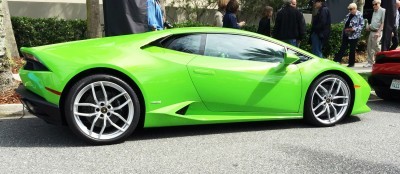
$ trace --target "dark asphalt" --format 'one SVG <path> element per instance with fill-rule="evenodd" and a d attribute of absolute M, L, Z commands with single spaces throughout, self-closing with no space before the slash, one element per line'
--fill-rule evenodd
<path fill-rule="evenodd" d="M 145 173 L 400 173 L 400 103 L 389 102 L 381 100 L 375 100 L 367 103 L 373 109 L 369 113 L 353 116 L 342 123 L 333 127 L 325 128 L 318 128 L 306 125 L 300 120 L 197 126 L 146 129 L 133 135 L 125 142 L 120 144 L 107 146 L 88 146 L 79 139 L 66 127 L 61 127 L 50 125 L 37 118 L 31 117 L 21 119 L 13 118 L 0 119 L 0 173 L 49 173 L 120 173 L 124 172 Z"/>

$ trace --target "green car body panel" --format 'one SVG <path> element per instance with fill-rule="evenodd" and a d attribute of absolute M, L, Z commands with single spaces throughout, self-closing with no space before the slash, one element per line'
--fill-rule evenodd
<path fill-rule="evenodd" d="M 370 93 L 370 88 L 367 82 L 355 72 L 332 61 L 318 58 L 307 52 L 276 40 L 254 33 L 231 29 L 209 28 L 181 28 L 161 31 L 72 42 L 29 48 L 20 48 L 23 53 L 32 55 L 47 67 L 50 71 L 32 71 L 21 69 L 20 74 L 24 87 L 53 104 L 60 105 L 63 96 L 67 93 L 70 86 L 80 75 L 94 72 L 98 73 L 117 72 L 127 77 L 131 82 L 136 84 L 143 98 L 143 103 L 145 110 L 145 118 L 144 127 L 151 127 L 206 124 L 236 122 L 291 119 L 303 119 L 304 103 L 309 87 L 316 78 L 327 72 L 332 72 L 346 76 L 354 93 L 354 102 L 352 115 L 371 111 L 366 104 Z M 160 38 L 175 34 L 183 34 L 185 33 L 227 33 L 255 37 L 276 43 L 313 58 L 301 63 L 282 66 L 282 63 L 274 63 L 217 58 L 185 53 L 154 46 L 146 45 Z M 182 115 L 176 112 L 186 106 L 189 106 L 186 113 Z"/>

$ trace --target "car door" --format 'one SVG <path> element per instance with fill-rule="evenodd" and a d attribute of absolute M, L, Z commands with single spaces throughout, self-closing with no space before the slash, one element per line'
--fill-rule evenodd
<path fill-rule="evenodd" d="M 188 65 L 189 72 L 195 87 L 204 103 L 209 110 L 219 112 L 254 112 L 277 113 L 294 113 L 299 111 L 300 100 L 301 96 L 301 76 L 299 70 L 296 65 L 292 64 L 283 69 L 279 69 L 278 66 L 284 60 L 285 47 L 268 41 L 243 35 L 219 34 L 207 34 L 204 55 L 195 57 Z"/>

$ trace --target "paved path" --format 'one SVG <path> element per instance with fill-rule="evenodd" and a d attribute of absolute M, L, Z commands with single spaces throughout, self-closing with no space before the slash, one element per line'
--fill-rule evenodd
<path fill-rule="evenodd" d="M 365 68 L 362 66 L 366 64 L 366 62 L 362 63 L 355 63 L 355 66 L 350 68 L 354 70 L 358 73 L 367 73 L 372 71 L 372 67 L 366 68 Z M 342 64 L 343 66 L 347 66 L 347 64 Z"/>

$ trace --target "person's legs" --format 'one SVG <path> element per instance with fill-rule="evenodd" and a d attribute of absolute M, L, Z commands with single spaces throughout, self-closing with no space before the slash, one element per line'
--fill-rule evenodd
<path fill-rule="evenodd" d="M 351 39 L 350 41 L 349 39 L 350 47 L 349 56 L 348 67 L 353 67 L 355 63 L 355 52 L 357 44 L 358 39 Z"/>
<path fill-rule="evenodd" d="M 367 60 L 368 62 L 366 66 L 369 64 L 372 64 L 374 54 L 372 50 L 373 44 L 374 41 L 373 36 L 375 32 L 370 32 L 367 43 Z"/>
<path fill-rule="evenodd" d="M 399 42 L 398 34 L 398 30 L 395 28 L 393 30 L 393 34 L 394 34 L 392 38 L 392 45 L 389 50 L 393 50 L 397 49 Z"/>
<path fill-rule="evenodd" d="M 373 41 L 372 45 L 373 43 L 372 48 L 373 52 L 372 61 L 371 65 L 374 64 L 375 60 L 375 54 L 381 51 L 381 47 L 379 46 L 379 42 L 380 42 L 382 37 L 382 33 L 381 32 L 381 36 L 376 39 L 373 39 L 374 43 Z"/>
<path fill-rule="evenodd" d="M 320 39 L 316 33 L 312 33 L 311 37 L 312 45 L 312 52 L 313 54 L 322 58 L 323 58 L 322 51 L 322 44 Z"/>
<path fill-rule="evenodd" d="M 344 53 L 347 49 L 348 48 L 349 40 L 347 37 L 342 37 L 342 41 L 340 49 L 335 55 L 334 61 L 340 63 L 344 54 Z"/>

